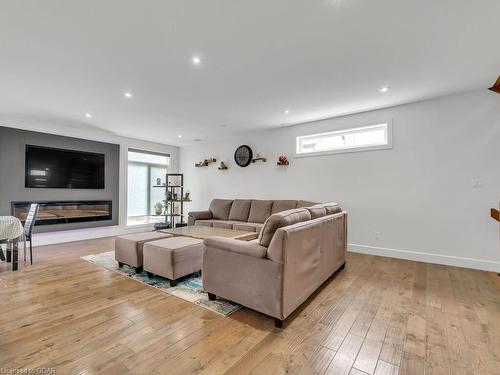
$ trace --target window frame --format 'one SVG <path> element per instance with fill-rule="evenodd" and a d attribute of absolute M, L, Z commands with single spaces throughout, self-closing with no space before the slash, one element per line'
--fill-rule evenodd
<path fill-rule="evenodd" d="M 392 121 L 382 121 L 374 124 L 357 127 L 347 128 L 318 133 L 300 135 L 296 136 L 295 158 L 305 157 L 319 156 L 336 154 L 358 152 L 370 151 L 387 149 L 391 149 L 393 146 Z M 309 138 L 334 135 L 339 134 L 347 134 L 371 128 L 380 127 L 386 125 L 387 143 L 385 144 L 362 146 L 349 147 L 320 151 L 304 152 L 300 152 L 300 144 L 301 140 Z"/>
<path fill-rule="evenodd" d="M 128 201 L 129 193 L 128 179 L 129 169 L 129 164 L 142 165 L 148 165 L 148 178 L 150 184 L 151 182 L 151 166 L 164 166 L 161 164 L 151 163 L 136 161 L 129 161 L 129 152 L 131 152 L 167 157 L 166 173 L 168 174 L 169 169 L 171 160 L 171 154 L 146 150 L 143 150 L 135 148 L 127 148 L 126 157 L 127 164 L 126 165 L 126 182 L 127 180 L 126 189 L 126 199 L 125 226 L 128 227 L 151 227 L 152 223 L 129 223 Z M 148 186 L 147 199 L 148 203 L 148 207 L 150 208 L 151 198 L 151 186 Z M 145 216 L 150 216 L 149 214 Z"/>

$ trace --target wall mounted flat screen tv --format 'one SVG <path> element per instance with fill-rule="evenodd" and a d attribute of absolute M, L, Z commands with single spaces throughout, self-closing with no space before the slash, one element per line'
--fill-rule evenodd
<path fill-rule="evenodd" d="M 25 187 L 30 188 L 56 188 L 79 189 L 104 189 L 104 181 L 105 159 L 104 154 L 53 148 L 30 145 L 26 145 L 25 164 Z"/>

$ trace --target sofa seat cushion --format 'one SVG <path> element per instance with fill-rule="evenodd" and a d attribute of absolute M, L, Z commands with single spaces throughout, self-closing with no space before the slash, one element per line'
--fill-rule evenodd
<path fill-rule="evenodd" d="M 211 211 L 213 219 L 222 220 L 227 220 L 229 219 L 229 215 L 233 201 L 234 200 L 217 199 L 213 199 L 209 207 L 209 211 Z"/>
<path fill-rule="evenodd" d="M 277 229 L 290 225 L 305 221 L 311 220 L 311 214 L 307 209 L 303 208 L 294 209 L 282 212 L 271 215 L 266 221 L 259 235 L 259 242 L 261 246 L 268 247 Z"/>
<path fill-rule="evenodd" d="M 264 224 L 260 223 L 242 222 L 238 222 L 233 224 L 233 228 L 231 229 L 253 232 L 259 232 L 263 228 Z"/>
<path fill-rule="evenodd" d="M 179 236 L 150 242 L 146 243 L 144 247 L 144 270 L 169 279 L 174 280 L 179 278 L 201 270 L 201 264 L 203 249 L 203 241 L 199 239 Z"/>
<path fill-rule="evenodd" d="M 272 200 L 252 200 L 250 211 L 249 213 L 248 222 L 259 223 L 264 223 L 271 214 L 273 202 Z"/>
<path fill-rule="evenodd" d="M 210 220 L 196 220 L 195 225 L 204 226 L 212 227 L 213 225 L 214 220 L 212 219 L 208 219 Z"/>
<path fill-rule="evenodd" d="M 247 200 L 235 199 L 233 202 L 229 215 L 229 220 L 240 221 L 244 221 L 244 222 L 248 221 L 249 214 L 252 200 Z"/>
<path fill-rule="evenodd" d="M 295 209 L 297 206 L 298 201 L 296 200 L 275 200 L 273 203 L 271 214 L 289 210 L 291 209 Z"/>
<path fill-rule="evenodd" d="M 238 223 L 238 221 L 226 220 L 213 220 L 213 226 L 214 228 L 233 229 L 233 225 L 236 223 Z"/>

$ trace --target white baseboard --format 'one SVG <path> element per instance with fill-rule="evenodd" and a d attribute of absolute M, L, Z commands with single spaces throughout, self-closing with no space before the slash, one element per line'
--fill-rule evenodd
<path fill-rule="evenodd" d="M 396 249 L 377 247 L 355 244 L 348 244 L 348 251 L 372 255 L 388 257 L 415 261 L 439 264 L 444 265 L 468 268 L 493 272 L 500 272 L 500 262 L 470 258 L 442 255 L 423 252 L 411 251 Z"/>
<path fill-rule="evenodd" d="M 145 232 L 153 229 L 153 224 L 149 225 L 127 226 L 113 226 L 93 228 L 68 230 L 64 231 L 40 233 L 33 234 L 33 244 L 36 246 L 41 246 L 67 242 L 72 242 L 76 241 L 100 238 L 108 237 L 139 232 Z"/>

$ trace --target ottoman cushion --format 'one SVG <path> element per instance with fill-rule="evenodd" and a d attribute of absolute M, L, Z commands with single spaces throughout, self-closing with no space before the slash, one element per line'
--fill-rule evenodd
<path fill-rule="evenodd" d="M 201 264 L 203 245 L 203 240 L 180 236 L 148 242 L 144 245 L 144 270 L 169 279 L 174 280 L 179 278 L 201 270 Z"/>
<path fill-rule="evenodd" d="M 156 232 L 152 232 L 135 233 L 133 234 L 116 237 L 115 242 L 115 261 L 135 267 L 139 267 L 143 265 L 143 247 L 146 242 L 172 237 L 172 235 L 164 233 Z"/>

